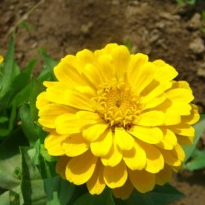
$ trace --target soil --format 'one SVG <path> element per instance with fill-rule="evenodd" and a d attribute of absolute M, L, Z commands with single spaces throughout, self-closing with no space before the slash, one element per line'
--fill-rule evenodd
<path fill-rule="evenodd" d="M 38 53 L 38 49 L 46 49 L 49 55 L 58 60 L 69 53 L 74 54 L 83 48 L 98 49 L 110 42 L 116 42 L 120 44 L 132 44 L 132 52 L 141 52 L 149 55 L 151 60 L 160 58 L 174 66 L 179 72 L 178 80 L 185 80 L 189 82 L 193 90 L 195 97 L 194 101 L 199 107 L 200 113 L 205 113 L 205 22 L 203 12 L 205 9 L 205 0 L 197 0 L 195 5 L 178 5 L 175 0 L 85 0 L 78 1 L 73 0 L 1 0 L 0 10 L 1 14 L 0 29 L 0 53 L 5 55 L 10 33 L 14 30 L 16 34 L 16 59 L 20 66 L 24 67 L 28 61 L 34 58 L 40 59 L 35 71 L 37 73 L 41 70 L 42 62 Z M 200 205 L 204 204 L 205 198 L 205 174 L 202 169 L 201 171 L 192 173 L 183 172 L 173 177 L 172 184 L 186 195 L 183 199 L 173 203 L 172 205 Z M 204 135 L 201 140 L 203 147 L 205 144 Z"/>

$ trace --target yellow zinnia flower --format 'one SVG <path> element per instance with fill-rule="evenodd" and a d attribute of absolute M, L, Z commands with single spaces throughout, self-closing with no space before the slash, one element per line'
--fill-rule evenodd
<path fill-rule="evenodd" d="M 75 55 L 66 55 L 54 69 L 57 82 L 43 82 L 47 89 L 37 97 L 37 107 L 39 111 L 39 122 L 49 134 L 45 140 L 45 145 L 50 155 L 59 156 L 56 171 L 64 178 L 77 185 L 86 184 L 90 194 L 100 194 L 106 186 L 113 190 L 114 195 L 123 199 L 128 197 L 134 188 L 143 193 L 152 190 L 156 184 L 162 185 L 170 180 L 172 171 L 178 171 L 186 155 L 180 145 L 192 143 L 195 133 L 192 125 L 198 121 L 199 117 L 197 107 L 190 103 L 194 98 L 188 83 L 184 81 L 172 81 L 179 74 L 173 67 L 161 60 L 150 62 L 147 55 L 141 54 L 130 54 L 125 45 L 109 44 L 104 48 L 95 52 L 85 49 Z"/>

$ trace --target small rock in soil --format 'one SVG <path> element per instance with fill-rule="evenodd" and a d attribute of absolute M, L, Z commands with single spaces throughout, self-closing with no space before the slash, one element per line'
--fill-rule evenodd
<path fill-rule="evenodd" d="M 205 48 L 203 40 L 199 37 L 197 38 L 196 38 L 190 43 L 189 48 L 194 54 L 200 54 L 204 52 L 205 50 Z"/>
<path fill-rule="evenodd" d="M 201 26 L 201 15 L 198 13 L 196 13 L 191 19 L 188 23 L 188 28 L 194 29 L 192 30 L 199 29 Z"/>
<path fill-rule="evenodd" d="M 203 67 L 198 68 L 197 71 L 197 75 L 201 77 L 205 77 L 205 64 L 203 64 Z"/>

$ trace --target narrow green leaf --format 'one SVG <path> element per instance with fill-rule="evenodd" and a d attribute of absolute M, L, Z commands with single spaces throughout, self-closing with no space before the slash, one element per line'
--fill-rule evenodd
<path fill-rule="evenodd" d="M 33 120 L 31 116 L 31 112 L 30 107 L 28 104 L 24 104 L 20 109 L 20 116 L 22 124 L 22 128 L 25 135 L 30 143 L 31 144 L 33 144 L 39 137 L 36 131 L 37 127 L 37 125 L 35 125 Z"/>
<path fill-rule="evenodd" d="M 38 117 L 38 111 L 36 107 L 36 99 L 39 94 L 40 93 L 45 90 L 45 88 L 42 84 L 42 83 L 37 80 L 38 79 L 33 78 L 31 84 L 30 102 L 30 103 L 31 119 L 32 117 L 33 121 L 37 121 Z"/>
<path fill-rule="evenodd" d="M 100 205 L 115 205 L 115 203 L 113 199 L 111 190 L 109 189 L 105 189 L 102 194 L 98 195 L 91 195 L 88 193 L 87 193 L 83 195 L 78 199 L 75 201 L 73 205 L 97 205 L 95 204 Z"/>
<path fill-rule="evenodd" d="M 42 82 L 46 80 L 50 80 L 51 81 L 56 80 L 56 78 L 54 74 L 53 69 L 57 63 L 57 61 L 53 60 L 46 52 L 41 50 L 40 53 L 43 58 L 45 64 L 44 65 L 43 69 L 40 74 L 39 73 L 38 80 L 40 80 Z"/>
<path fill-rule="evenodd" d="M 44 188 L 44 184 L 43 179 L 42 179 L 38 169 L 32 162 L 32 160 L 29 156 L 28 154 L 29 148 L 22 147 L 21 149 L 22 159 L 22 185 L 21 183 L 22 192 L 24 200 L 24 205 L 45 205 L 47 200 L 46 193 L 45 195 Z"/>
<path fill-rule="evenodd" d="M 29 101 L 30 90 L 31 88 L 31 84 L 29 84 L 26 86 L 17 93 L 14 97 L 11 102 L 11 104 L 15 104 L 16 106 L 20 106 Z"/>
<path fill-rule="evenodd" d="M 144 194 L 134 190 L 131 196 L 126 200 L 115 199 L 117 205 L 134 205 L 138 204 L 149 205 L 165 205 L 170 203 L 182 197 L 184 195 L 169 184 L 167 184 L 163 186 L 156 186 L 154 190 L 150 192 Z"/>
<path fill-rule="evenodd" d="M 196 146 L 198 141 L 202 134 L 205 129 L 205 114 L 203 114 L 202 116 L 201 114 L 200 121 L 194 126 L 195 128 L 195 132 L 196 132 L 194 140 L 192 145 L 190 146 L 183 146 L 183 148 L 185 152 L 186 157 L 184 163 L 186 163 L 188 159 L 192 156 L 193 152 L 196 150 Z"/>
<path fill-rule="evenodd" d="M 17 65 L 14 60 L 14 36 L 12 35 L 10 39 L 10 41 L 5 59 L 3 68 L 1 69 L 0 82 L 0 91 L 1 89 L 0 95 L 0 99 L 4 98 L 3 97 L 8 91 L 10 89 L 11 83 L 14 79 L 20 72 L 20 71 Z"/>
<path fill-rule="evenodd" d="M 12 104 L 13 104 L 15 97 L 21 90 L 25 88 L 31 79 L 31 74 L 33 70 L 35 63 L 35 61 L 31 61 L 21 73 L 16 76 L 10 84 L 10 85 L 6 93 L 2 99 L 2 104 L 3 108 L 1 109 L 8 107 Z"/>

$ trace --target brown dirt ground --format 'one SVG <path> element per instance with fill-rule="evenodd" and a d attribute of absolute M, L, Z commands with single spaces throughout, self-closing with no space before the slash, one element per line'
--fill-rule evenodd
<path fill-rule="evenodd" d="M 82 1 L 73 0 L 1 0 L 0 11 L 1 15 L 0 26 L 0 53 L 4 55 L 8 44 L 9 36 L 12 31 L 16 31 L 16 58 L 21 67 L 24 67 L 28 61 L 34 58 L 39 59 L 38 49 L 43 48 L 55 59 L 59 59 L 69 53 L 74 53 L 83 48 L 96 49 L 101 47 L 110 42 L 116 42 L 122 44 L 128 42 L 132 42 L 132 52 L 141 52 L 149 55 L 152 60 L 160 58 L 173 65 L 179 71 L 179 75 L 178 79 L 188 81 L 193 89 L 195 97 L 195 102 L 199 107 L 201 113 L 205 113 L 205 23 L 201 15 L 203 10 L 205 10 L 205 0 L 198 0 L 195 6 L 180 6 L 176 4 L 174 0 L 80 0 Z M 193 173 L 182 172 L 174 177 L 172 184 L 184 193 L 187 196 L 171 205 L 200 205 L 204 204 L 205 198 L 205 174 L 203 170 L 202 171 Z M 42 61 L 40 60 L 35 71 L 37 72 L 41 69 Z M 201 141 L 204 147 L 204 136 Z"/>

